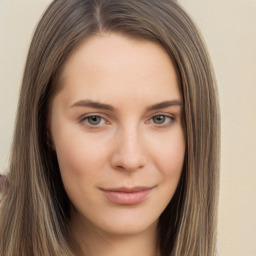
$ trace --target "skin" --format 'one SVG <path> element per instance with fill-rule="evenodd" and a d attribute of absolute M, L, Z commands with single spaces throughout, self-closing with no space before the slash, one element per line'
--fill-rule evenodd
<path fill-rule="evenodd" d="M 68 60 L 64 69 L 61 89 L 53 99 L 50 117 L 50 128 L 53 146 L 56 151 L 64 186 L 74 208 L 71 214 L 71 222 L 70 227 L 75 241 L 81 249 L 83 255 L 96 256 L 157 255 L 157 225 L 159 217 L 172 198 L 178 183 L 182 169 L 185 150 L 185 143 L 181 120 L 182 108 L 182 97 L 179 90 L 177 78 L 173 65 L 168 55 L 158 44 L 148 41 L 111 33 L 95 35 L 84 41 L 76 50 Z M 117 203 L 110 200 L 102 190 L 117 188 L 145 187 L 149 189 L 147 196 L 138 203 Z M 97 103 L 106 104 L 102 106 Z"/>

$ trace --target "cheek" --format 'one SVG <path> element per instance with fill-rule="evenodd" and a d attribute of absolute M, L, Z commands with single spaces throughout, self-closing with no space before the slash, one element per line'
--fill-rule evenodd
<path fill-rule="evenodd" d="M 75 206 L 77 202 L 90 201 L 92 200 L 87 196 L 92 194 L 90 192 L 100 179 L 101 171 L 105 162 L 104 159 L 104 152 L 100 153 L 99 149 L 97 150 L 96 146 L 90 146 L 90 141 L 87 140 L 86 143 L 77 133 L 76 137 L 72 136 L 68 138 L 63 137 L 56 145 L 56 151 L 61 175 L 64 186 L 67 193 L 70 199 Z"/>
<path fill-rule="evenodd" d="M 101 146 L 94 142 L 94 144 L 90 143 L 90 140 L 85 138 L 81 137 L 77 134 L 76 136 L 71 136 L 68 138 L 59 139 L 60 143 L 56 145 L 56 149 L 60 170 L 62 174 L 70 175 L 75 176 L 81 176 L 88 172 L 91 175 L 95 174 L 95 168 L 99 167 L 104 164 L 105 155 L 106 155 L 103 149 L 101 149 Z"/>
<path fill-rule="evenodd" d="M 164 175 L 180 175 L 183 166 L 185 151 L 185 147 L 183 144 L 179 144 L 175 146 L 177 147 L 169 147 L 163 154 L 163 158 L 162 160 L 163 166 L 162 170 Z"/>
<path fill-rule="evenodd" d="M 182 170 L 184 160 L 185 150 L 185 142 L 183 133 L 181 128 L 171 134 L 167 134 L 153 143 L 155 144 L 150 148 L 154 151 L 150 154 L 153 156 L 154 162 L 158 169 L 161 173 L 163 177 L 179 177 Z"/>
<path fill-rule="evenodd" d="M 168 205 L 174 194 L 177 188 L 179 182 L 183 167 L 185 151 L 185 143 L 183 133 L 179 134 L 177 136 L 172 139 L 171 143 L 166 143 L 162 149 L 162 153 L 160 157 L 159 155 L 158 162 L 158 168 L 160 171 L 162 176 L 161 197 L 164 203 L 164 209 Z"/>

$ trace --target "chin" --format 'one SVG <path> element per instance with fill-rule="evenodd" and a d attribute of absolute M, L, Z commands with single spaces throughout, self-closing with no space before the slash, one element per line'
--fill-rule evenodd
<path fill-rule="evenodd" d="M 150 225 L 138 225 L 138 223 L 136 223 L 133 225 L 128 225 L 124 224 L 118 225 L 113 226 L 109 225 L 105 227 L 102 227 L 104 232 L 114 236 L 132 236 L 146 232 L 149 230 L 153 229 L 157 229 L 157 222 Z"/>
<path fill-rule="evenodd" d="M 142 216 L 137 215 L 136 213 L 132 213 L 128 211 L 128 213 L 126 212 L 125 214 L 117 216 L 112 216 L 111 218 L 103 219 L 98 223 L 94 223 L 94 225 L 96 225 L 102 230 L 106 233 L 113 235 L 115 235 L 126 236 L 139 234 L 147 231 L 151 229 L 157 229 L 158 219 L 159 218 L 153 218 L 150 216 L 146 216 L 146 213 Z"/>

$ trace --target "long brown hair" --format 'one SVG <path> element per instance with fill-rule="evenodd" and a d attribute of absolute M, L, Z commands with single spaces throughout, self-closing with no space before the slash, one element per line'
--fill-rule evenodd
<path fill-rule="evenodd" d="M 8 178 L 12 187 L 1 203 L 0 218 L 0 256 L 7 256 L 75 256 L 70 244 L 69 223 L 70 202 L 64 190 L 55 153 L 49 145 L 49 136 L 47 132 L 47 120 L 51 99 L 59 88 L 62 69 L 68 58 L 80 43 L 88 37 L 101 32 L 112 32 L 153 41 L 161 45 L 169 55 L 176 69 L 184 102 L 184 130 L 186 141 L 186 150 L 183 170 L 178 187 L 173 198 L 160 217 L 159 224 L 159 244 L 162 256 L 215 256 L 219 171 L 219 112 L 215 81 L 207 52 L 196 27 L 183 9 L 173 0 L 55 0 L 45 12 L 38 25 L 33 38 L 28 55 L 20 94 L 14 139 L 11 153 L 10 170 Z"/>

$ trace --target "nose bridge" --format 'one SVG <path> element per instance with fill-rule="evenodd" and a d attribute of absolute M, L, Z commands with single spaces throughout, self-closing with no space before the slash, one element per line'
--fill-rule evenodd
<path fill-rule="evenodd" d="M 139 127 L 138 127 L 134 125 L 130 125 L 119 129 L 117 137 L 117 142 L 116 140 L 117 145 L 116 149 L 113 155 L 113 165 L 117 168 L 130 171 L 133 171 L 143 167 L 146 163 L 145 158 L 145 153 L 143 149 L 143 137 L 141 136 Z"/>

